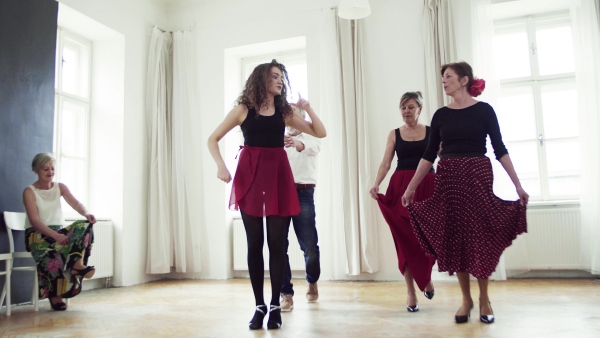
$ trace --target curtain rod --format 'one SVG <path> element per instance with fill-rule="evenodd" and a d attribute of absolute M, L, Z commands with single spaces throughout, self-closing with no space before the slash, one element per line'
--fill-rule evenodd
<path fill-rule="evenodd" d="M 187 29 L 178 30 L 170 31 L 164 29 L 156 25 L 152 25 L 152 28 L 156 27 L 157 28 L 162 32 L 165 33 L 172 33 L 178 31 L 192 31 L 193 27 L 194 29 L 196 25 L 196 21 L 194 21 L 192 25 Z"/>

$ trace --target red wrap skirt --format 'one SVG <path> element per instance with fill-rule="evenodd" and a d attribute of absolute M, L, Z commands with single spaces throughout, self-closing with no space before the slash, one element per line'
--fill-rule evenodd
<path fill-rule="evenodd" d="M 269 216 L 293 216 L 300 213 L 300 207 L 293 176 L 286 152 L 283 147 L 277 148 L 256 147 L 244 146 L 240 152 L 238 165 L 234 179 L 229 203 L 230 209 L 240 210 L 249 215 L 258 217 Z"/>
<path fill-rule="evenodd" d="M 416 237 L 410 222 L 410 217 L 408 211 L 402 204 L 401 199 L 405 192 L 408 185 L 415 173 L 415 170 L 400 170 L 394 172 L 391 178 L 385 195 L 378 193 L 378 204 L 383 215 L 390 228 L 397 253 L 399 270 L 404 276 L 405 270 L 405 265 L 408 268 L 419 288 L 423 291 L 431 279 L 431 271 L 436 259 L 425 253 Z M 435 174 L 428 173 L 415 191 L 415 201 L 420 201 L 430 197 L 433 192 Z"/>
<path fill-rule="evenodd" d="M 440 272 L 447 270 L 451 275 L 455 272 L 467 272 L 479 279 L 488 278 L 495 270 L 502 253 L 520 233 L 527 232 L 526 215 L 526 206 L 516 201 L 505 201 L 493 194 L 493 174 L 490 160 L 486 157 L 453 157 L 440 160 L 437 167 L 434 192 L 431 198 L 412 204 L 409 208 L 410 216 L 417 238 L 426 252 L 436 258 Z"/>

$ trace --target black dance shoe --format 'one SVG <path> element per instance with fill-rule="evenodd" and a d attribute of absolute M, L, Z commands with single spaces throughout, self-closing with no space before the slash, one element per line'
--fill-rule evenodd
<path fill-rule="evenodd" d="M 493 308 L 492 310 L 492 314 L 488 315 L 482 315 L 480 314 L 480 321 L 483 323 L 489 324 L 494 323 L 495 319 L 495 318 L 493 314 Z M 491 310 L 491 303 L 489 303 L 490 307 Z M 480 312 L 481 312 L 481 306 L 480 308 Z"/>
<path fill-rule="evenodd" d="M 260 306 L 256 306 L 256 309 L 253 317 L 249 323 L 249 329 L 253 330 L 257 330 L 262 328 L 264 318 L 266 314 L 267 310 L 267 309 L 266 305 L 258 305 Z"/>
<path fill-rule="evenodd" d="M 407 305 L 406 308 L 408 312 L 417 312 L 419 311 L 419 307 L 417 303 L 416 305 L 413 306 Z"/>
<path fill-rule="evenodd" d="M 277 329 L 281 328 L 282 325 L 281 310 L 280 306 L 272 305 L 270 305 L 269 316 L 269 318 L 267 324 L 267 328 L 270 329 Z"/>
<path fill-rule="evenodd" d="M 431 300 L 434 296 L 435 292 L 434 290 L 430 291 L 426 291 L 425 289 L 424 294 L 424 296 L 429 299 Z"/>
<path fill-rule="evenodd" d="M 471 306 L 471 307 L 466 315 L 459 316 L 455 315 L 455 323 L 459 324 L 468 322 L 469 316 L 470 318 L 470 313 L 473 308 L 473 306 Z"/>

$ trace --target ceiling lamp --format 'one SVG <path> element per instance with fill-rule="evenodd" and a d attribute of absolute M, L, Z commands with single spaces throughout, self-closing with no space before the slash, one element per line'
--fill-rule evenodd
<path fill-rule="evenodd" d="M 370 15 L 371 13 L 370 5 L 368 0 L 341 0 L 338 7 L 338 16 L 345 19 L 361 19 L 366 17 Z"/>

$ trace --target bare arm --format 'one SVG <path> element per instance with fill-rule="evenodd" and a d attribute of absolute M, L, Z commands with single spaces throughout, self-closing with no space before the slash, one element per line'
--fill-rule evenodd
<path fill-rule="evenodd" d="M 67 186 L 61 183 L 58 183 L 60 188 L 61 194 L 67 203 L 76 211 L 81 215 L 85 217 L 91 223 L 96 223 L 96 220 L 93 214 L 90 214 L 82 203 L 75 198 L 70 191 Z"/>
<path fill-rule="evenodd" d="M 305 133 L 306 133 L 318 138 L 323 138 L 327 136 L 326 130 L 322 122 L 311 107 L 309 101 L 300 97 L 297 103 L 293 104 L 292 105 L 298 108 L 305 110 L 310 117 L 312 122 L 307 121 L 300 115 L 295 111 L 292 117 L 286 120 L 286 125 L 290 126 Z"/>
<path fill-rule="evenodd" d="M 320 151 L 320 144 L 321 140 L 310 135 L 306 134 L 302 134 L 302 140 L 295 136 L 285 135 L 284 138 L 284 145 L 286 148 L 293 147 L 299 152 L 303 152 L 309 156 L 317 156 Z"/>
<path fill-rule="evenodd" d="M 379 186 L 389 171 L 391 167 L 391 163 L 393 159 L 394 155 L 395 145 L 395 131 L 393 130 L 389 133 L 387 141 L 384 154 L 383 159 L 379 167 L 377 175 L 373 186 L 369 192 L 372 198 L 376 200 L 379 190 Z"/>
<path fill-rule="evenodd" d="M 248 114 L 248 108 L 244 105 L 240 104 L 232 109 L 221 123 L 213 132 L 209 137 L 207 143 L 210 153 L 218 167 L 217 177 L 221 180 L 227 183 L 231 181 L 231 176 L 221 155 L 218 143 L 226 134 L 234 128 L 242 123 Z"/>
<path fill-rule="evenodd" d="M 35 230 L 50 238 L 54 239 L 57 243 L 64 244 L 68 243 L 68 237 L 57 232 L 48 227 L 45 223 L 40 220 L 39 216 L 39 212 L 37 208 L 36 202 L 36 198 L 35 194 L 32 189 L 28 187 L 24 189 L 23 196 L 23 201 L 25 208 L 26 213 L 30 223 Z"/>
<path fill-rule="evenodd" d="M 414 196 L 416 189 L 420 183 L 429 171 L 433 163 L 429 161 L 422 158 L 419 163 L 417 168 L 415 174 L 411 180 L 402 198 L 402 202 L 403 206 L 407 206 L 413 202 Z"/>
<path fill-rule="evenodd" d="M 521 203 L 523 205 L 527 205 L 529 196 L 523 189 L 521 185 L 511 160 L 509 154 L 506 154 L 500 158 L 499 161 L 502 165 L 509 176 L 515 187 Z"/>

